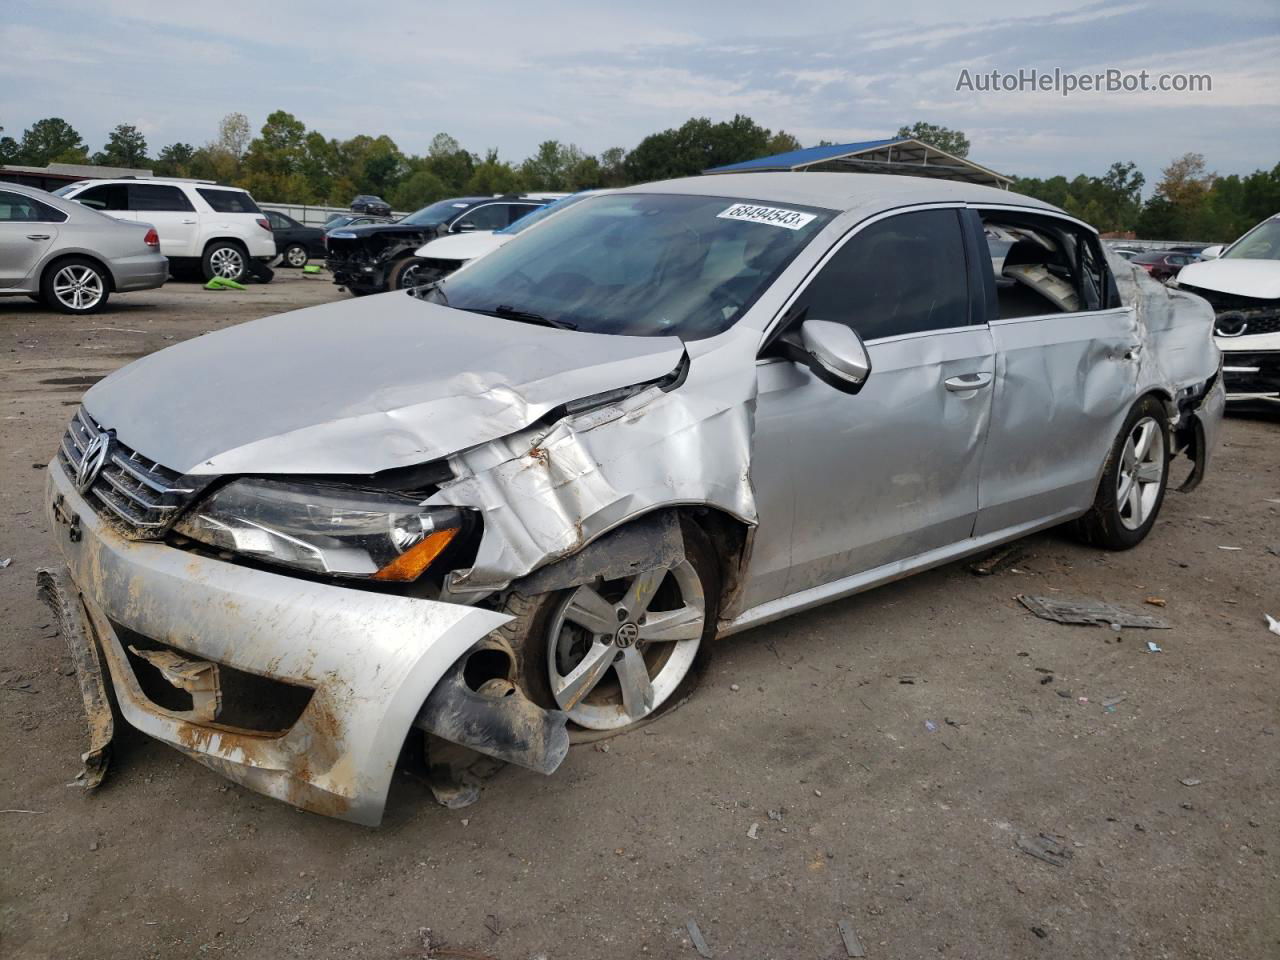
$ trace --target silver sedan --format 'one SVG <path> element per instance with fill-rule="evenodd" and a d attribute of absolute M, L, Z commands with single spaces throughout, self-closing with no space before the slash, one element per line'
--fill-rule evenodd
<path fill-rule="evenodd" d="M 674 180 L 591 196 L 436 284 L 259 320 L 173 346 L 118 371 L 89 390 L 48 470 L 47 512 L 68 567 L 44 578 L 95 704 L 110 681 L 126 721 L 229 777 L 294 805 L 376 824 L 409 728 L 425 730 L 434 794 L 450 806 L 475 799 L 471 762 L 481 754 L 549 774 L 575 739 L 605 737 L 649 721 L 683 698 L 708 647 L 725 636 L 1059 524 L 1104 549 L 1135 548 L 1155 525 L 1176 455 L 1195 462 L 1186 490 L 1204 474 L 1224 405 L 1209 306 L 1106 258 L 1095 230 L 1052 206 L 1005 191 L 938 180 L 847 173 L 763 173 Z M 110 735 L 110 710 L 94 706 L 88 778 L 100 779 Z"/>
<path fill-rule="evenodd" d="M 159 288 L 168 277 L 168 261 L 159 251 L 159 236 L 149 224 L 117 220 L 81 205 L 23 185 L 0 183 L 0 295 L 24 295 L 67 314 L 88 314 L 103 309 L 112 293 Z"/>

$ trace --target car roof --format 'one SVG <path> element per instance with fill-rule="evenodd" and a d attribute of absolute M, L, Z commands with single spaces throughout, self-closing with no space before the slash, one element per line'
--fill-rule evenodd
<path fill-rule="evenodd" d="M 131 178 L 93 178 L 75 181 L 74 185 L 84 187 L 115 184 L 130 185 L 136 184 L 147 185 L 187 186 L 195 188 L 215 189 L 248 193 L 244 188 L 225 185 L 211 181 L 155 177 Z"/>
<path fill-rule="evenodd" d="M 1044 202 L 1006 190 L 942 179 L 900 175 L 833 172 L 760 172 L 736 174 L 721 174 L 660 181 L 624 188 L 623 192 L 655 192 L 750 199 L 762 203 L 790 203 L 843 211 L 860 210 L 868 215 L 904 205 L 934 202 L 956 202 L 1023 207 L 1063 214 L 1060 209 Z"/>

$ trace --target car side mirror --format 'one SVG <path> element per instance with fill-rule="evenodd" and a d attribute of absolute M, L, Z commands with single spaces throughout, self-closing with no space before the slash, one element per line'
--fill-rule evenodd
<path fill-rule="evenodd" d="M 851 394 L 858 393 L 870 375 L 871 363 L 869 354 L 859 334 L 852 328 L 844 324 L 816 319 L 807 319 L 781 336 L 776 343 L 785 357 L 808 367 L 819 379 L 838 390 Z"/>
<path fill-rule="evenodd" d="M 1210 260 L 1219 258 L 1223 251 L 1225 245 L 1217 244 L 1205 248 L 1198 253 L 1201 260 Z"/>
<path fill-rule="evenodd" d="M 470 221 L 463 221 L 455 224 L 454 229 L 457 232 L 470 232 L 476 230 L 476 227 L 474 223 Z"/>

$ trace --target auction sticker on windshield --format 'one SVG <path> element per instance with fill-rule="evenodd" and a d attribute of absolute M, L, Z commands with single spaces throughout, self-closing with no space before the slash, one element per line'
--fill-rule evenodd
<path fill-rule="evenodd" d="M 815 219 L 815 215 L 787 209 L 740 203 L 733 205 L 716 216 L 719 218 L 771 225 L 793 230 L 799 230 Z"/>

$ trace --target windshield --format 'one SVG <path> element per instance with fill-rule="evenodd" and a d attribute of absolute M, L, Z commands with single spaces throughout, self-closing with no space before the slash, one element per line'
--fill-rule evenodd
<path fill-rule="evenodd" d="M 833 211 L 791 205 L 783 208 L 719 197 L 627 193 L 589 197 L 537 229 L 489 254 L 431 288 L 424 298 L 456 308 L 598 333 L 647 336 L 677 336 L 687 340 L 706 338 L 727 330 L 830 219 Z"/>
<path fill-rule="evenodd" d="M 1260 224 L 1238 241 L 1222 254 L 1222 259 L 1257 259 L 1280 260 L 1280 219 L 1273 218 Z"/>
<path fill-rule="evenodd" d="M 516 221 L 510 225 L 493 232 L 500 235 L 515 235 L 540 222 L 549 216 L 591 195 L 594 191 L 583 191 L 557 200 L 522 216 Z"/>
<path fill-rule="evenodd" d="M 54 196 L 64 197 L 68 194 L 83 187 L 87 181 L 79 181 L 64 186 L 52 192 Z"/>
<path fill-rule="evenodd" d="M 460 212 L 474 205 L 468 202 L 453 200 L 444 200 L 430 205 L 404 218 L 400 222 L 405 224 L 418 225 L 437 225 L 444 222 Z"/>

